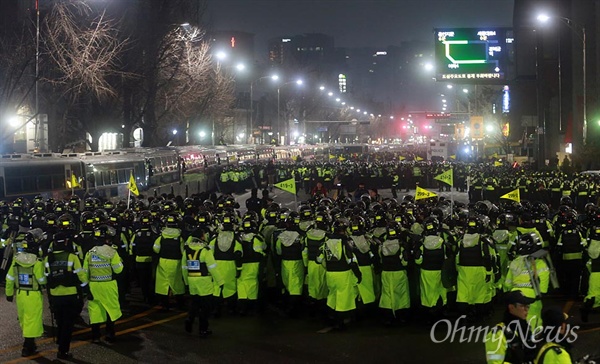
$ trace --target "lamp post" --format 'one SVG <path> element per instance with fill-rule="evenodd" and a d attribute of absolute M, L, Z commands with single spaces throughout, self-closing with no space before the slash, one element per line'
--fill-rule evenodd
<path fill-rule="evenodd" d="M 558 16 L 550 16 L 545 14 L 541 14 L 537 16 L 537 20 L 543 23 L 548 22 L 551 18 L 555 18 L 559 19 L 565 23 L 571 30 L 574 30 L 573 26 L 576 26 L 581 31 L 582 51 L 582 80 L 583 116 L 583 128 L 582 132 L 583 142 L 584 146 L 586 144 L 587 134 L 587 84 L 586 61 L 586 30 L 585 25 L 575 23 L 570 18 Z M 578 36 L 580 35 L 576 33 Z"/>
<path fill-rule="evenodd" d="M 273 75 L 269 76 L 264 76 L 259 78 L 255 80 L 250 83 L 250 129 L 247 134 L 251 143 L 253 142 L 253 129 L 254 125 L 253 120 L 254 113 L 253 104 L 253 90 L 254 84 L 258 82 L 263 79 L 270 78 L 275 81 L 279 79 L 278 75 Z"/>
<path fill-rule="evenodd" d="M 295 81 L 293 81 L 287 82 L 277 87 L 277 113 L 278 131 L 279 135 L 278 136 L 278 140 L 281 136 L 281 129 L 280 106 L 280 89 L 286 85 L 290 84 L 295 83 L 298 85 L 302 85 L 303 81 L 299 79 Z"/>

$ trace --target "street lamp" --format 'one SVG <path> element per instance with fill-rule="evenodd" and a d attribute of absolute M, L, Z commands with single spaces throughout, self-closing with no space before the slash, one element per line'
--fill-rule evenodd
<path fill-rule="evenodd" d="M 303 81 L 301 79 L 297 79 L 299 80 L 287 82 L 283 84 L 278 86 L 277 91 L 277 111 L 278 127 L 279 137 L 281 137 L 281 129 L 280 106 L 280 89 L 286 85 L 294 83 L 298 85 L 302 85 Z"/>
<path fill-rule="evenodd" d="M 270 78 L 274 81 L 278 81 L 279 77 L 278 75 L 273 75 L 269 76 L 264 76 L 259 78 L 255 80 L 250 83 L 250 130 L 248 131 L 248 135 L 251 143 L 253 140 L 253 129 L 254 125 L 253 120 L 254 113 L 253 106 L 253 90 L 254 84 L 258 82 L 263 79 Z"/>
<path fill-rule="evenodd" d="M 215 54 L 218 60 L 222 60 L 221 61 L 227 58 L 227 54 L 225 52 L 221 51 L 220 51 Z"/>
<path fill-rule="evenodd" d="M 576 23 L 569 18 L 565 17 L 557 16 L 550 16 L 546 14 L 541 14 L 537 16 L 537 20 L 542 23 L 547 23 L 550 19 L 555 18 L 559 19 L 565 23 L 572 31 L 574 26 L 578 27 L 581 32 L 582 50 L 582 75 L 583 79 L 582 81 L 583 95 L 582 93 L 583 101 L 583 128 L 582 132 L 583 142 L 584 146 L 586 144 L 587 132 L 587 89 L 586 58 L 586 30 L 585 25 Z M 576 33 L 578 36 L 580 35 Z"/>

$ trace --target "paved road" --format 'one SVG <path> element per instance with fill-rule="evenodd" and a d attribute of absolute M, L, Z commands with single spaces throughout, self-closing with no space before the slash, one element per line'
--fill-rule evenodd
<path fill-rule="evenodd" d="M 367 317 L 349 324 L 349 330 L 344 332 L 333 331 L 324 320 L 303 315 L 298 319 L 286 317 L 277 307 L 269 306 L 263 315 L 255 315 L 247 317 L 225 316 L 219 319 L 211 319 L 211 325 L 214 335 L 207 339 L 201 339 L 196 335 L 188 334 L 183 331 L 184 311 L 161 312 L 155 307 L 142 306 L 138 292 L 135 288 L 130 298 L 131 304 L 124 317 L 117 322 L 117 342 L 113 344 L 91 344 L 89 329 L 83 325 L 77 327 L 72 347 L 76 363 L 199 363 L 433 363 L 483 363 L 485 355 L 482 342 L 460 343 L 460 331 L 456 331 L 454 343 L 446 342 L 436 344 L 432 341 L 430 327 L 422 323 L 424 318 L 416 313 L 411 315 L 411 321 L 404 326 L 388 328 L 383 326 L 376 317 Z M 54 361 L 56 345 L 52 342 L 51 316 L 45 307 L 46 336 L 38 340 L 39 354 L 29 358 L 20 358 L 22 339 L 16 316 L 16 306 L 0 299 L 0 362 L 7 363 L 31 362 L 46 363 Z M 546 306 L 557 305 L 574 315 L 573 324 L 582 326 L 576 330 L 578 338 L 575 344 L 575 356 L 579 357 L 586 353 L 599 353 L 598 344 L 600 337 L 600 315 L 592 315 L 590 324 L 582 325 L 577 315 L 581 302 L 567 302 L 558 294 L 552 294 L 543 301 Z M 286 204 L 293 203 L 293 196 L 283 192 L 274 192 L 276 201 Z M 492 325 L 498 322 L 502 314 L 502 305 L 496 304 L 496 312 L 483 324 Z M 447 335 L 447 325 L 440 323 L 434 337 L 439 340 Z M 236 197 L 242 206 L 247 194 Z M 450 316 L 447 322 L 452 322 L 456 317 Z M 85 310 L 83 319 L 87 321 L 87 314 Z M 465 331 L 464 338 L 468 337 L 469 331 Z M 384 195 L 390 191 L 381 191 Z M 458 199 L 464 196 L 454 196 Z"/>

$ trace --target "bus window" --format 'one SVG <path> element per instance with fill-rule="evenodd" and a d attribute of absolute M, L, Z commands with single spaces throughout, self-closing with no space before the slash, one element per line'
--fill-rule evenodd
<path fill-rule="evenodd" d="M 10 195 L 11 194 L 17 194 L 22 192 L 21 183 L 21 178 L 17 177 L 12 177 L 8 178 L 7 176 L 6 181 L 6 193 Z"/>
<path fill-rule="evenodd" d="M 53 175 L 52 177 L 52 181 L 53 189 L 65 189 L 66 185 L 66 182 L 64 176 L 60 175 Z"/>
<path fill-rule="evenodd" d="M 45 175 L 39 175 L 37 179 L 37 186 L 38 190 L 40 190 L 47 191 L 52 190 L 52 181 L 51 176 Z"/>
<path fill-rule="evenodd" d="M 118 175 L 118 182 L 120 183 L 124 183 L 128 182 L 128 177 L 129 177 L 127 173 L 125 173 L 129 171 L 125 170 L 122 169 L 117 171 Z"/>
<path fill-rule="evenodd" d="M 115 170 L 112 170 L 108 171 L 110 178 L 110 183 L 111 185 L 118 184 L 117 174 Z"/>

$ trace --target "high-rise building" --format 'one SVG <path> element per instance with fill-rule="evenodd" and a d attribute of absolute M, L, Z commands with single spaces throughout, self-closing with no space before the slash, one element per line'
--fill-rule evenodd
<path fill-rule="evenodd" d="M 268 54 L 269 63 L 272 68 L 282 70 L 282 72 L 299 72 L 316 80 L 329 84 L 338 84 L 339 89 L 340 78 L 340 74 L 345 75 L 346 71 L 345 54 L 343 49 L 335 48 L 334 37 L 319 33 L 308 33 L 299 35 L 275 37 L 269 40 L 268 44 L 269 56 Z"/>
<path fill-rule="evenodd" d="M 592 91 L 598 89 L 596 79 L 593 75 L 597 74 L 599 63 L 593 55 L 597 53 L 598 39 L 594 30 L 597 26 L 600 2 L 584 0 L 548 0 L 544 1 L 525 0 L 514 3 L 514 27 L 517 46 L 516 53 L 517 59 L 515 93 L 512 98 L 514 107 L 512 112 L 517 114 L 521 125 L 526 126 L 524 132 L 533 136 L 535 154 L 539 167 L 555 159 L 557 155 L 562 160 L 563 154 L 571 152 L 582 153 L 585 144 L 595 144 L 600 134 L 600 127 L 597 121 L 599 103 Z M 544 23 L 539 20 L 541 8 L 548 17 Z"/>

